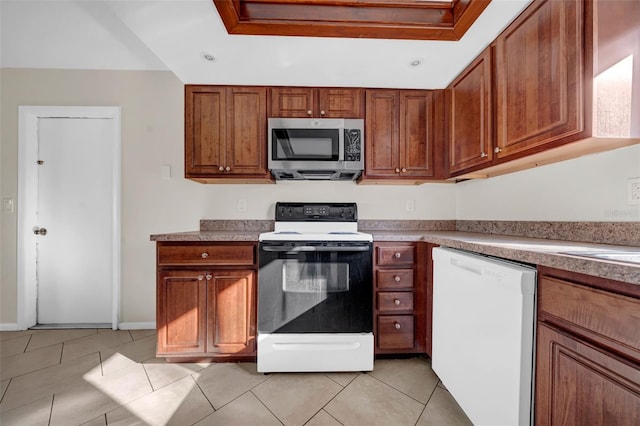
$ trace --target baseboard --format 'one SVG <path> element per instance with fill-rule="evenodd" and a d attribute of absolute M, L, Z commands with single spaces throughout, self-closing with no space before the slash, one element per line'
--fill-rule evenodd
<path fill-rule="evenodd" d="M 24 329 L 19 327 L 17 323 L 0 323 L 0 331 L 17 331 L 24 330 Z"/>
<path fill-rule="evenodd" d="M 118 328 L 122 330 L 128 330 L 149 329 L 155 329 L 156 327 L 156 323 L 154 322 L 122 322 L 118 324 Z"/>

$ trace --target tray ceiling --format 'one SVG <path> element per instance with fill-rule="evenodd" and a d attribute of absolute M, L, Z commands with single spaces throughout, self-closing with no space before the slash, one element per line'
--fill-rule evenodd
<path fill-rule="evenodd" d="M 459 40 L 485 9 L 492 0 L 455 0 L 449 1 L 399 0 L 212 0 L 218 11 L 229 34 L 328 37 L 429 40 Z"/>

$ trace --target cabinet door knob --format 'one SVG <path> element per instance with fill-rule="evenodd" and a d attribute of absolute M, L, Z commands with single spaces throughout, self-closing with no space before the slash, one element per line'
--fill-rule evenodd
<path fill-rule="evenodd" d="M 207 276 L 206 274 L 206 279 L 209 280 L 213 279 L 212 278 L 212 275 L 208 274 Z"/>
<path fill-rule="evenodd" d="M 404 174 L 407 170 L 406 168 L 402 168 L 401 170 Z"/>
<path fill-rule="evenodd" d="M 481 154 L 481 158 L 485 158 L 489 155 L 487 153 L 483 152 Z"/>
<path fill-rule="evenodd" d="M 226 173 L 227 172 L 231 171 L 231 169 L 228 165 L 225 169 Z"/>
<path fill-rule="evenodd" d="M 224 171 L 224 167 L 222 166 L 220 166 L 219 169 L 219 171 Z"/>
<path fill-rule="evenodd" d="M 198 275 L 197 279 L 199 280 L 197 281 L 201 281 L 205 278 L 204 277 L 203 275 Z"/>
<path fill-rule="evenodd" d="M 501 152 L 502 151 L 500 147 L 495 147 L 494 152 L 497 153 Z"/>
<path fill-rule="evenodd" d="M 394 254 L 394 257 L 397 259 L 399 259 L 401 256 L 400 252 L 398 252 Z"/>
<path fill-rule="evenodd" d="M 397 322 L 395 322 L 394 325 L 395 329 L 399 330 L 401 327 L 401 325 Z"/>
<path fill-rule="evenodd" d="M 394 304 L 398 306 L 401 303 L 400 300 L 396 299 L 394 299 Z"/>
<path fill-rule="evenodd" d="M 205 259 L 209 257 L 207 256 L 209 256 L 207 252 L 203 252 L 201 255 L 202 258 Z"/>
<path fill-rule="evenodd" d="M 394 279 L 396 282 L 400 282 L 401 279 L 399 275 L 398 277 L 397 274 L 394 278 Z"/>
<path fill-rule="evenodd" d="M 320 113 L 321 116 L 323 116 L 327 113 L 323 110 L 321 110 Z"/>
<path fill-rule="evenodd" d="M 307 110 L 307 115 L 311 116 L 312 114 L 312 110 Z"/>
<path fill-rule="evenodd" d="M 395 171 L 396 173 L 400 173 L 400 169 L 398 168 L 396 168 Z"/>

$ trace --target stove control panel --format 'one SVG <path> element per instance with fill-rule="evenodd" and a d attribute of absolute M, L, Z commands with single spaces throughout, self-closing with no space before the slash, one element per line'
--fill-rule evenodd
<path fill-rule="evenodd" d="M 357 222 L 357 207 L 356 203 L 300 203 L 278 202 L 276 204 L 275 220 L 280 221 L 293 222 L 297 221 L 312 222 Z"/>

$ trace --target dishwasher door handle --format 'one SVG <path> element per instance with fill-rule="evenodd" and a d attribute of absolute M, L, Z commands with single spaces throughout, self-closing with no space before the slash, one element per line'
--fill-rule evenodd
<path fill-rule="evenodd" d="M 477 275 L 482 275 L 482 268 L 479 266 L 466 262 L 463 260 L 455 258 L 451 258 L 450 262 L 452 266 L 454 266 L 464 270 L 468 271 Z"/>

